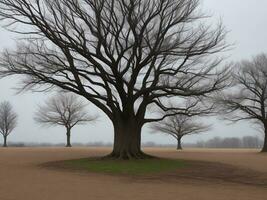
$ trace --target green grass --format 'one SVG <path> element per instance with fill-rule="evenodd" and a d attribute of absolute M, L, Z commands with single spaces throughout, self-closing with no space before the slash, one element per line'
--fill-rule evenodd
<path fill-rule="evenodd" d="M 85 158 L 87 159 L 70 160 L 64 161 L 64 165 L 69 168 L 77 170 L 80 170 L 92 172 L 107 173 L 116 174 L 137 175 L 141 175 L 173 171 L 177 169 L 185 167 L 186 165 L 185 161 L 179 160 L 156 159 L 140 160 L 121 161 L 119 160 L 101 160 L 91 159 Z"/>

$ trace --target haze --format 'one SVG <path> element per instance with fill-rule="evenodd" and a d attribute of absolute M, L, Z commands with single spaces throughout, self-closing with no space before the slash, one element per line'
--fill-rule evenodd
<path fill-rule="evenodd" d="M 267 5 L 267 1 L 263 0 L 233 0 L 216 1 L 214 0 L 204 0 L 202 6 L 204 10 L 213 15 L 214 18 L 221 18 L 229 33 L 227 39 L 228 43 L 235 43 L 234 48 L 226 54 L 229 56 L 228 61 L 238 61 L 242 59 L 250 59 L 254 56 L 260 53 L 267 53 L 267 47 L 266 43 L 267 29 L 266 24 L 267 14 L 266 9 Z M 0 101 L 7 100 L 11 102 L 19 116 L 19 125 L 9 137 L 9 142 L 39 142 L 60 143 L 65 141 L 65 134 L 64 129 L 55 127 L 49 128 L 41 127 L 34 122 L 33 117 L 38 104 L 42 103 L 53 93 L 34 93 L 28 92 L 17 95 L 14 89 L 19 83 L 19 77 L 11 77 L 0 80 L 1 89 Z M 72 141 L 84 143 L 101 141 L 104 142 L 113 142 L 113 129 L 111 124 L 108 119 L 104 116 L 100 110 L 96 109 L 93 105 L 88 105 L 88 112 L 96 113 L 100 113 L 100 118 L 95 124 L 91 125 L 77 127 L 73 130 Z M 185 137 L 184 142 L 188 142 L 192 143 L 201 140 L 205 140 L 216 136 L 231 137 L 240 137 L 246 135 L 261 135 L 258 131 L 254 129 L 252 124 L 246 122 L 226 126 L 227 122 L 220 121 L 213 118 L 208 118 L 205 123 L 214 124 L 212 131 L 199 135 Z M 155 134 L 151 134 L 149 129 L 145 128 L 142 137 L 142 142 L 146 142 L 151 141 L 156 143 L 165 144 L 175 143 L 172 138 L 164 135 Z M 14 46 L 16 35 L 11 34 L 2 28 L 0 30 L 0 47 L 2 51 L 5 48 Z"/>

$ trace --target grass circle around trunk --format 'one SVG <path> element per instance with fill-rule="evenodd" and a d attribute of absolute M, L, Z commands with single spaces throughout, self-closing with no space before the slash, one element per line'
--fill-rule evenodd
<path fill-rule="evenodd" d="M 107 173 L 114 174 L 137 175 L 142 175 L 158 173 L 167 172 L 186 167 L 186 162 L 182 160 L 160 159 L 154 159 L 132 160 L 116 160 L 102 159 L 85 158 L 81 159 L 63 161 L 59 164 L 69 169 L 86 171 L 90 172 Z"/>

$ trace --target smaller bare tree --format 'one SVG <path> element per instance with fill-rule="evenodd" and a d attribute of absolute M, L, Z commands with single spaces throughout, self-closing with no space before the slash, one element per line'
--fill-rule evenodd
<path fill-rule="evenodd" d="M 89 122 L 95 121 L 97 117 L 89 114 L 85 110 L 86 104 L 79 100 L 78 97 L 72 94 L 60 94 L 51 98 L 46 101 L 45 105 L 39 107 L 38 111 L 36 113 L 35 120 L 39 123 L 44 124 L 50 126 L 63 126 L 66 128 L 66 132 L 67 140 L 66 147 L 71 147 L 71 140 L 70 142 L 71 134 L 71 129 L 76 125 L 80 125 L 85 124 Z"/>
<path fill-rule="evenodd" d="M 12 105 L 7 101 L 5 101 L 0 104 L 0 132 L 3 136 L 4 140 L 3 147 L 7 147 L 7 138 L 14 129 L 16 127 L 17 123 L 17 115 L 13 110 Z"/>
<path fill-rule="evenodd" d="M 222 113 L 223 113 L 225 118 L 234 122 L 246 120 L 256 123 L 260 126 L 265 136 L 262 152 L 267 152 L 267 55 L 263 54 L 256 56 L 253 60 L 249 61 L 244 60 L 236 65 L 237 72 L 233 73 L 232 79 L 234 87 L 232 91 L 228 91 L 216 98 L 216 100 Z"/>
<path fill-rule="evenodd" d="M 164 133 L 170 135 L 176 139 L 177 141 L 177 150 L 182 150 L 182 148 L 181 141 L 184 136 L 189 135 L 196 134 L 208 131 L 211 127 L 202 123 L 195 122 L 194 119 L 195 117 L 187 115 L 175 115 L 167 118 L 163 121 L 159 123 L 157 123 L 151 126 L 151 127 L 154 131 Z"/>

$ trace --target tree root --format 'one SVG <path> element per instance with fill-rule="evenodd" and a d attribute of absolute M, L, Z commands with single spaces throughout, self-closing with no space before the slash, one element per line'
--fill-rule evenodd
<path fill-rule="evenodd" d="M 103 157 L 103 159 L 121 160 L 138 160 L 151 159 L 155 159 L 158 158 L 151 155 L 145 154 L 145 153 L 141 151 L 135 152 L 124 151 L 120 152 L 114 152 L 114 151 L 108 155 Z"/>

